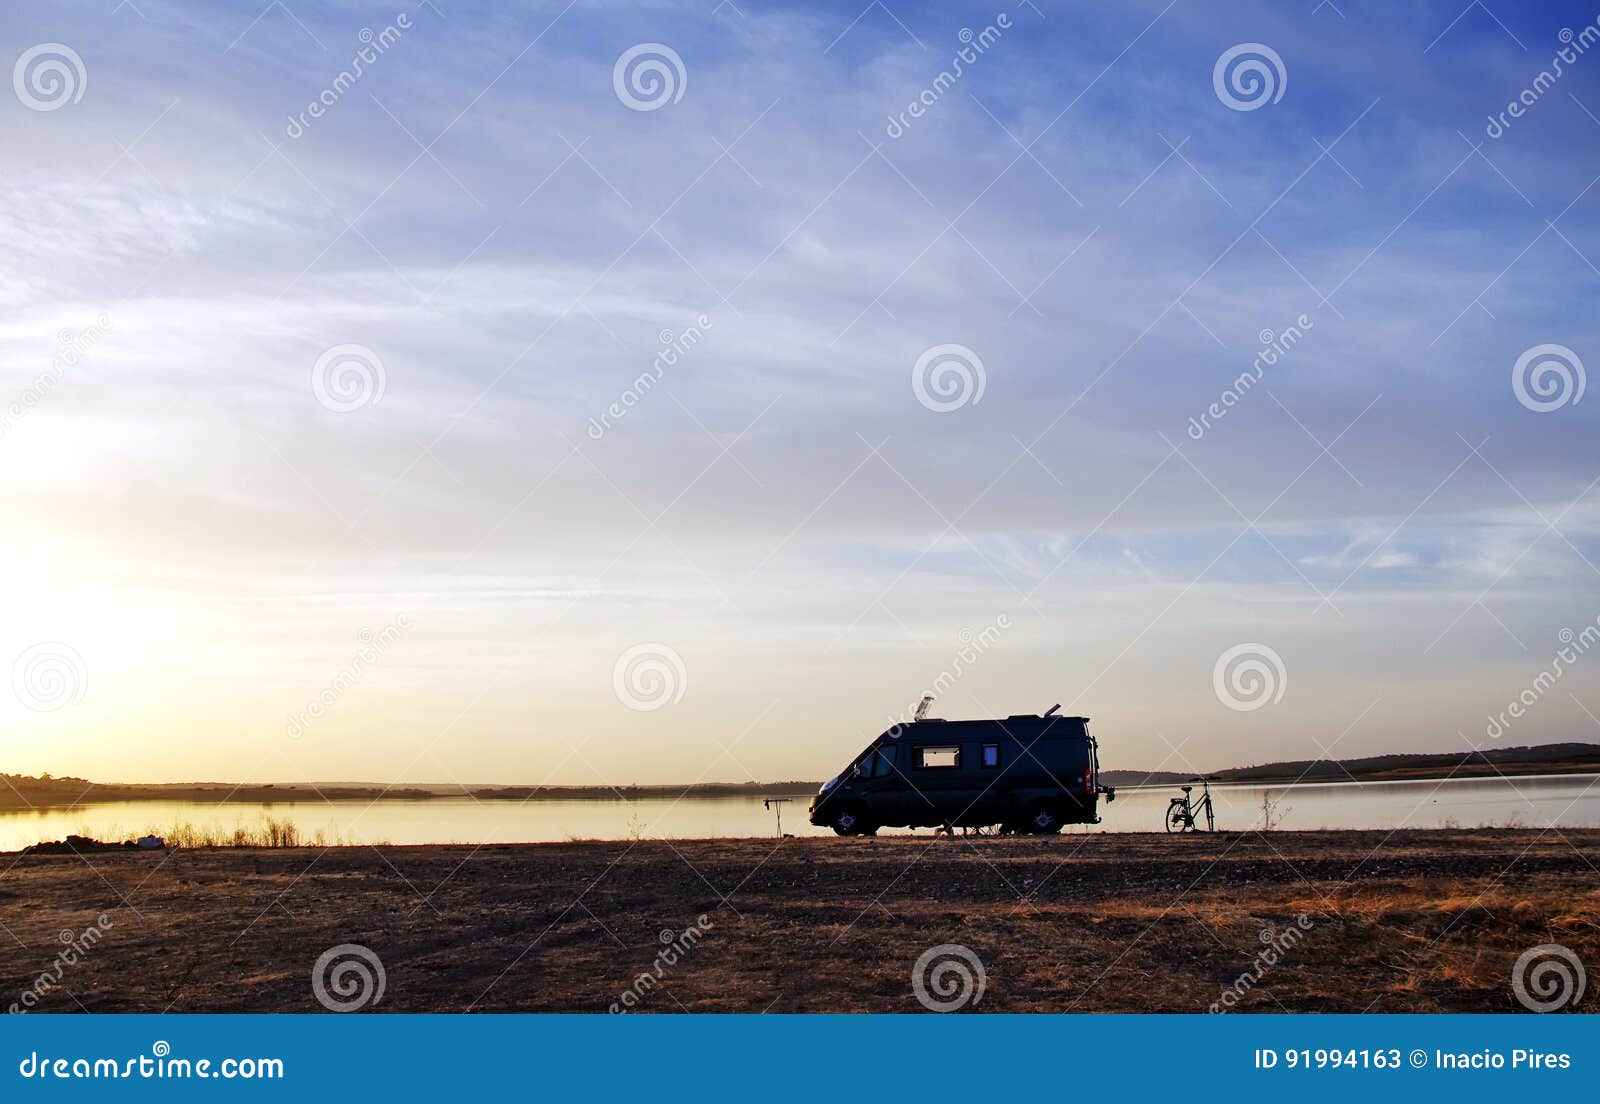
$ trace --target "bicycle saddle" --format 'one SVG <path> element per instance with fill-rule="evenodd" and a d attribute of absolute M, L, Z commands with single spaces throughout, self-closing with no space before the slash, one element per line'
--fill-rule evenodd
<path fill-rule="evenodd" d="M 1192 791 L 1192 786 L 1186 786 L 1179 787 L 1184 793 L 1188 793 Z"/>

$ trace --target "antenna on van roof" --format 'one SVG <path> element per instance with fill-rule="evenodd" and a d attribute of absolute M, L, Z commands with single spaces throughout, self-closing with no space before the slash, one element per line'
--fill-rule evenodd
<path fill-rule="evenodd" d="M 1047 718 L 1055 714 L 1061 707 L 1059 703 L 1057 703 L 1050 708 L 1043 716 Z"/>
<path fill-rule="evenodd" d="M 930 707 L 934 700 L 933 694 L 925 694 L 916 708 L 913 718 L 914 722 L 920 722 L 924 720 Z"/>

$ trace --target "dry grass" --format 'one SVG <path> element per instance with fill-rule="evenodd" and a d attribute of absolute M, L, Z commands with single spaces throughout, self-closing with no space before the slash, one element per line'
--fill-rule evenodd
<path fill-rule="evenodd" d="M 179 820 L 165 826 L 148 824 L 138 833 L 107 832 L 102 830 L 100 835 L 113 842 L 142 835 L 152 835 L 162 838 L 168 847 L 191 849 L 242 848 L 257 849 L 273 849 L 340 846 L 391 846 L 384 840 L 361 840 L 337 834 L 332 836 L 320 829 L 309 833 L 303 832 L 291 818 L 266 816 L 254 825 L 237 824 L 228 828 L 214 823 L 200 824 Z M 94 838 L 95 830 L 83 825 L 76 834 L 86 838 Z"/>
<path fill-rule="evenodd" d="M 381 955 L 389 980 L 381 1011 L 606 1010 L 659 953 L 661 930 L 682 931 L 704 914 L 712 928 L 641 1002 L 647 1011 L 918 1011 L 909 980 L 913 961 L 934 943 L 961 943 L 981 956 L 988 978 L 981 1011 L 1204 1011 L 1258 963 L 1268 939 L 1296 930 L 1297 938 L 1238 998 L 1238 1011 L 1519 1011 L 1508 984 L 1512 962 L 1531 945 L 1561 942 L 1594 968 L 1600 961 L 1600 831 L 1287 832 L 1189 837 L 1096 834 L 1045 839 L 976 840 L 915 838 L 604 842 L 456 847 L 218 850 L 23 857 L 0 881 L 0 912 L 23 943 L 0 947 L 0 983 L 14 991 L 50 963 L 58 932 L 107 910 L 115 924 L 46 1007 L 103 1011 L 317 1011 L 307 977 L 319 953 L 338 943 L 362 943 Z"/>
<path fill-rule="evenodd" d="M 186 848 L 289 848 L 307 845 L 324 845 L 322 833 L 316 833 L 314 838 L 304 838 L 292 820 L 267 817 L 258 825 L 249 827 L 241 825 L 229 830 L 211 826 L 199 826 L 186 822 L 178 821 L 163 829 L 152 825 L 145 833 L 162 837 L 168 845 Z"/>

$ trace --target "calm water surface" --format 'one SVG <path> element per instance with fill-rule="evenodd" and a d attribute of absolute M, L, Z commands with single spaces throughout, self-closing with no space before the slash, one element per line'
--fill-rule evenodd
<path fill-rule="evenodd" d="M 775 835 L 775 815 L 757 798 L 602 800 L 484 801 L 464 797 L 414 801 L 406 800 L 218 805 L 190 802 L 113 802 L 62 808 L 0 812 L 0 852 L 75 833 L 102 839 L 121 839 L 183 823 L 223 830 L 260 825 L 266 816 L 291 819 L 305 836 L 321 831 L 329 842 L 414 844 L 560 841 L 575 838 L 686 838 Z M 1275 803 L 1274 822 L 1283 829 L 1512 826 L 1531 827 L 1600 827 L 1600 775 L 1565 775 L 1474 780 L 1282 785 L 1219 785 L 1212 788 L 1219 830 L 1261 827 L 1263 796 Z M 1165 807 L 1177 788 L 1120 789 L 1116 802 L 1102 805 L 1100 831 L 1161 831 Z M 796 834 L 832 834 L 805 822 L 807 795 L 783 806 L 783 831 Z"/>

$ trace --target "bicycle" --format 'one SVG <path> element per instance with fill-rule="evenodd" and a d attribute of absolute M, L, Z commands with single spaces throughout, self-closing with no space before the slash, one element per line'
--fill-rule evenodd
<path fill-rule="evenodd" d="M 1203 794 L 1198 801 L 1191 800 L 1192 785 L 1182 786 L 1183 796 L 1171 798 L 1165 817 L 1166 832 L 1199 831 L 1197 820 L 1203 809 L 1206 822 L 1205 831 L 1215 831 L 1214 811 L 1212 798 L 1209 792 L 1209 779 L 1201 778 Z"/>

